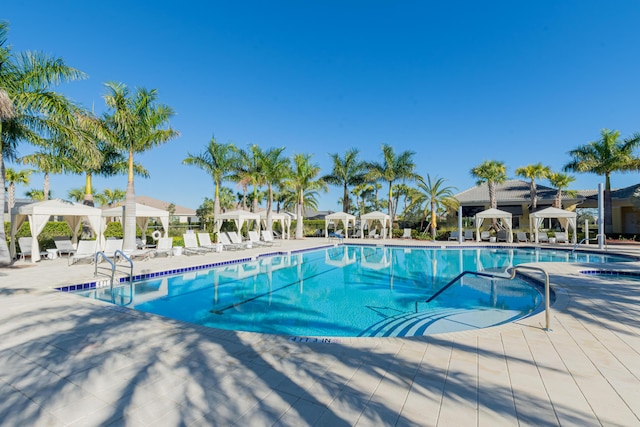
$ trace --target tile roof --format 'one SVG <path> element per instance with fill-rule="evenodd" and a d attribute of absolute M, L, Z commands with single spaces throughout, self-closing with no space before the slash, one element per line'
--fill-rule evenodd
<path fill-rule="evenodd" d="M 160 209 L 167 210 L 168 205 L 172 202 L 167 202 L 146 196 L 136 196 L 136 202 L 141 204 Z M 174 215 L 179 216 L 196 216 L 196 211 L 192 209 L 179 205 L 175 205 L 175 211 Z"/>
<path fill-rule="evenodd" d="M 529 182 L 522 180 L 508 180 L 503 183 L 496 185 L 496 196 L 498 201 L 502 203 L 512 202 L 515 203 L 525 203 L 530 202 L 530 195 Z M 464 204 L 477 203 L 486 203 L 489 199 L 489 192 L 487 183 L 471 188 L 459 193 L 455 196 L 459 202 Z M 556 189 L 539 184 L 537 184 L 538 200 L 553 200 L 556 193 Z M 563 200 L 574 200 L 574 198 L 563 194 Z M 583 198 L 580 194 L 577 198 Z"/>

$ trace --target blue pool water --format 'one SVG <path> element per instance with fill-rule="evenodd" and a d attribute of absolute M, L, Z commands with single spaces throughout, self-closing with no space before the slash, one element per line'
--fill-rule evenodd
<path fill-rule="evenodd" d="M 300 336 L 413 336 L 486 327 L 512 321 L 540 310 L 544 298 L 538 289 L 520 280 L 494 279 L 465 276 L 429 303 L 424 302 L 463 270 L 501 273 L 509 266 L 530 262 L 599 262 L 628 261 L 628 258 L 579 253 L 573 255 L 566 251 L 503 248 L 445 249 L 360 246 L 345 245 L 291 255 L 276 255 L 252 261 L 137 282 L 119 287 L 112 296 L 108 288 L 81 292 L 85 296 L 96 298 L 183 321 L 216 328 Z"/>

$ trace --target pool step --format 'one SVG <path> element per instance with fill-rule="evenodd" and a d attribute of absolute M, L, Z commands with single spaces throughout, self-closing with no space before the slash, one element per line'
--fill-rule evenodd
<path fill-rule="evenodd" d="M 373 325 L 358 335 L 364 337 L 393 337 L 416 336 L 424 335 L 427 329 L 435 323 L 448 317 L 466 312 L 462 309 L 440 308 L 442 309 L 432 309 L 428 311 L 406 313 L 385 319 Z"/>

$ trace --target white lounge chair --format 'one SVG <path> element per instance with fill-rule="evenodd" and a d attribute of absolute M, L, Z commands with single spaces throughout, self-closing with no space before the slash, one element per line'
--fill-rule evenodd
<path fill-rule="evenodd" d="M 405 239 L 412 239 L 411 232 L 411 228 L 404 228 L 402 238 Z"/>
<path fill-rule="evenodd" d="M 480 235 L 481 241 L 490 241 L 491 236 L 490 231 L 482 231 Z"/>
<path fill-rule="evenodd" d="M 218 245 L 211 242 L 210 234 L 206 232 L 199 232 L 201 233 L 197 233 L 197 235 L 200 247 L 211 251 L 218 251 Z"/>
<path fill-rule="evenodd" d="M 72 265 L 79 261 L 84 260 L 90 260 L 90 262 L 94 262 L 97 246 L 97 240 L 80 240 L 76 249 L 76 252 L 68 258 L 68 265 Z"/>
<path fill-rule="evenodd" d="M 20 248 L 20 252 L 17 256 L 23 260 L 25 260 L 27 256 L 28 257 L 32 257 L 32 238 L 30 237 L 21 237 L 18 239 L 18 243 Z"/>
<path fill-rule="evenodd" d="M 555 232 L 556 243 L 567 243 L 568 239 L 567 234 L 566 232 Z"/>
<path fill-rule="evenodd" d="M 517 242 L 529 242 L 529 240 L 527 237 L 526 232 L 517 232 L 516 236 L 517 240 Z"/>
<path fill-rule="evenodd" d="M 195 254 L 204 254 L 211 251 L 207 249 L 200 247 L 198 243 L 197 238 L 195 233 L 183 233 L 184 249 L 184 253 L 188 255 Z"/>
<path fill-rule="evenodd" d="M 549 238 L 547 232 L 539 232 L 538 235 L 538 242 L 541 243 L 547 243 L 549 242 Z"/>
<path fill-rule="evenodd" d="M 450 234 L 448 241 L 449 240 L 458 240 L 460 233 L 459 235 L 459 231 L 452 231 Z"/>
<path fill-rule="evenodd" d="M 260 237 L 257 231 L 248 231 L 249 241 L 255 246 L 271 246 L 271 244 L 260 240 Z"/>
<path fill-rule="evenodd" d="M 261 232 L 263 241 L 275 245 L 280 244 L 274 239 L 272 231 L 267 230 L 262 230 Z M 331 233 L 328 234 L 331 236 Z"/>
<path fill-rule="evenodd" d="M 472 230 L 465 230 L 464 233 L 464 240 L 474 240 L 474 234 Z"/>
<path fill-rule="evenodd" d="M 372 238 L 376 239 L 380 237 L 377 231 L 377 229 L 373 228 L 375 229 L 369 229 L 367 234 L 367 238 Z"/>
<path fill-rule="evenodd" d="M 241 244 L 233 243 L 226 232 L 219 232 L 218 237 L 220 243 L 222 243 L 224 249 L 232 250 L 236 250 L 243 249 L 245 245 Z"/>
<path fill-rule="evenodd" d="M 233 231 L 228 231 L 227 234 L 231 242 L 232 243 L 239 246 L 241 248 L 247 248 L 247 245 L 238 234 L 237 232 Z"/>
<path fill-rule="evenodd" d="M 156 247 L 154 252 L 156 256 L 162 255 L 166 255 L 170 258 L 173 254 L 173 237 L 162 238 L 158 239 L 157 243 L 157 247 Z"/>
<path fill-rule="evenodd" d="M 56 247 L 58 256 L 62 256 L 64 254 L 70 256 L 74 254 L 76 250 L 73 244 L 69 238 L 54 238 L 54 243 Z"/>
<path fill-rule="evenodd" d="M 103 251 L 102 252 L 104 253 L 106 257 L 115 259 L 116 253 L 116 251 L 122 251 L 123 245 L 123 239 L 109 239 L 111 240 L 106 240 L 105 247 Z"/>

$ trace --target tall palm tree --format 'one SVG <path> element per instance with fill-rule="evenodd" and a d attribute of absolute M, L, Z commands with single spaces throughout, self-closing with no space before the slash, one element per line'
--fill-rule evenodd
<path fill-rule="evenodd" d="M 392 146 L 386 144 L 382 144 L 383 162 L 371 162 L 365 163 L 368 172 L 366 178 L 376 181 L 382 181 L 388 183 L 388 210 L 392 223 L 395 221 L 393 201 L 393 184 L 398 180 L 402 180 L 415 181 L 419 176 L 414 172 L 416 166 L 413 160 L 414 152 L 407 150 L 397 155 Z"/>
<path fill-rule="evenodd" d="M 553 206 L 557 208 L 562 209 L 562 201 L 563 191 L 570 195 L 576 193 L 571 191 L 565 190 L 571 183 L 575 181 L 574 177 L 570 175 L 562 173 L 551 173 L 548 175 L 548 179 L 552 186 L 557 189 L 556 194 L 554 198 L 554 202 Z"/>
<path fill-rule="evenodd" d="M 432 180 L 429 174 L 427 174 L 427 179 L 419 178 L 417 184 L 418 189 L 422 192 L 425 197 L 426 205 L 424 211 L 424 216 L 430 213 L 431 218 L 430 223 L 431 237 L 435 239 L 437 230 L 437 212 L 443 208 L 457 208 L 458 202 L 454 195 L 455 187 L 445 185 L 445 179 L 436 177 Z"/>
<path fill-rule="evenodd" d="M 342 157 L 337 153 L 329 154 L 333 163 L 333 168 L 331 174 L 325 175 L 322 179 L 330 185 L 339 186 L 343 187 L 343 212 L 350 212 L 349 186 L 358 185 L 364 181 L 364 176 L 366 171 L 365 164 L 358 159 L 359 150 L 355 148 L 350 148 Z"/>
<path fill-rule="evenodd" d="M 258 159 L 260 167 L 262 171 L 268 194 L 266 207 L 267 211 L 266 223 L 268 232 L 272 230 L 272 216 L 273 194 L 273 189 L 281 186 L 285 179 L 289 177 L 291 170 L 290 163 L 290 159 L 283 156 L 285 147 L 279 148 L 271 148 L 266 151 L 260 151 Z"/>
<path fill-rule="evenodd" d="M 350 192 L 355 196 L 356 200 L 357 210 L 360 216 L 367 213 L 366 208 L 366 202 L 367 198 L 372 196 L 374 191 L 373 187 L 370 183 L 364 182 L 354 186 L 353 190 Z"/>
<path fill-rule="evenodd" d="M 320 168 L 317 164 L 311 163 L 311 155 L 307 154 L 294 154 L 290 176 L 286 180 L 288 187 L 294 190 L 297 196 L 296 211 L 296 230 L 295 239 L 303 239 L 303 220 L 305 197 L 305 191 L 327 190 L 327 186 L 323 179 L 316 179 L 320 172 Z"/>
<path fill-rule="evenodd" d="M 6 177 L 5 182 L 8 182 L 9 184 L 7 188 L 8 206 L 8 211 L 10 214 L 15 205 L 16 197 L 16 184 L 23 185 L 28 185 L 30 181 L 30 176 L 33 171 L 32 169 L 15 170 L 11 168 L 6 168 L 5 175 Z"/>
<path fill-rule="evenodd" d="M 33 200 L 38 201 L 44 201 L 45 199 L 44 191 L 40 189 L 33 189 L 33 188 L 25 192 L 25 196 Z M 48 197 L 52 196 L 49 192 Z"/>
<path fill-rule="evenodd" d="M 483 163 L 471 170 L 471 174 L 476 180 L 476 185 L 479 186 L 486 183 L 488 185 L 490 204 L 490 208 L 497 208 L 496 185 L 505 182 L 507 178 L 506 171 L 506 165 L 500 161 L 484 161 Z"/>
<path fill-rule="evenodd" d="M 157 91 L 138 88 L 132 94 L 125 84 L 110 82 L 105 84 L 107 92 L 104 98 L 109 111 L 103 116 L 102 139 L 126 155 L 128 164 L 128 175 L 125 204 L 123 249 L 136 249 L 136 208 L 134 182 L 134 155 L 147 151 L 159 145 L 167 142 L 177 137 L 179 133 L 167 124 L 175 112 L 167 105 L 159 104 Z"/>
<path fill-rule="evenodd" d="M 611 187 L 610 177 L 613 172 L 627 172 L 640 170 L 640 160 L 634 154 L 635 149 L 640 146 L 640 134 L 637 133 L 630 137 L 620 142 L 620 132 L 602 129 L 600 139 L 579 147 L 569 152 L 572 160 L 564 166 L 563 170 L 581 173 L 593 173 L 605 177 L 604 205 L 605 211 L 605 234 L 613 231 Z"/>
<path fill-rule="evenodd" d="M 62 173 L 67 168 L 69 164 L 66 158 L 55 152 L 46 149 L 32 154 L 21 157 L 19 161 L 26 165 L 29 165 L 34 167 L 44 174 L 43 187 L 44 200 L 48 200 L 48 195 L 50 191 L 50 174 Z"/>
<path fill-rule="evenodd" d="M 84 192 L 85 194 L 84 188 L 73 188 L 69 190 L 68 189 L 67 195 L 69 199 L 75 202 L 82 202 L 84 198 Z"/>
<path fill-rule="evenodd" d="M 62 59 L 35 52 L 13 53 L 7 44 L 8 24 L 0 20 L 0 189 L 5 189 L 5 159 L 14 160 L 17 156 L 17 149 L 20 142 L 27 142 L 42 146 L 46 144 L 46 135 L 53 136 L 63 134 L 75 108 L 64 96 L 52 90 L 53 86 L 62 82 L 70 81 L 84 77 L 83 73 L 66 65 Z M 8 265 L 12 262 L 6 243 L 4 227 L 0 226 L 0 266 Z M 5 192 L 0 190 L 0 206 L 5 206 Z M 0 209 L 0 224 L 4 224 L 4 209 Z"/>
<path fill-rule="evenodd" d="M 205 150 L 199 154 L 195 155 L 189 153 L 182 163 L 186 165 L 192 165 L 200 168 L 210 175 L 214 184 L 214 216 L 218 216 L 221 212 L 220 188 L 223 182 L 231 179 L 232 175 L 236 170 L 237 158 L 236 154 L 237 148 L 232 144 L 221 144 L 216 142 L 215 137 L 212 137 Z"/>
<path fill-rule="evenodd" d="M 543 166 L 541 162 L 536 164 L 532 164 L 522 167 L 517 168 L 515 172 L 517 176 L 521 176 L 530 180 L 530 187 L 531 209 L 533 211 L 535 211 L 537 207 L 537 189 L 536 180 L 538 179 L 547 178 L 551 171 L 548 166 Z"/>
<path fill-rule="evenodd" d="M 235 174 L 231 176 L 232 180 L 239 183 L 244 192 L 250 186 L 252 186 L 252 203 L 251 212 L 257 212 L 260 199 L 259 194 L 259 187 L 264 184 L 264 179 L 261 168 L 260 161 L 261 149 L 255 144 L 250 146 L 248 150 L 238 149 L 238 160 Z"/>

